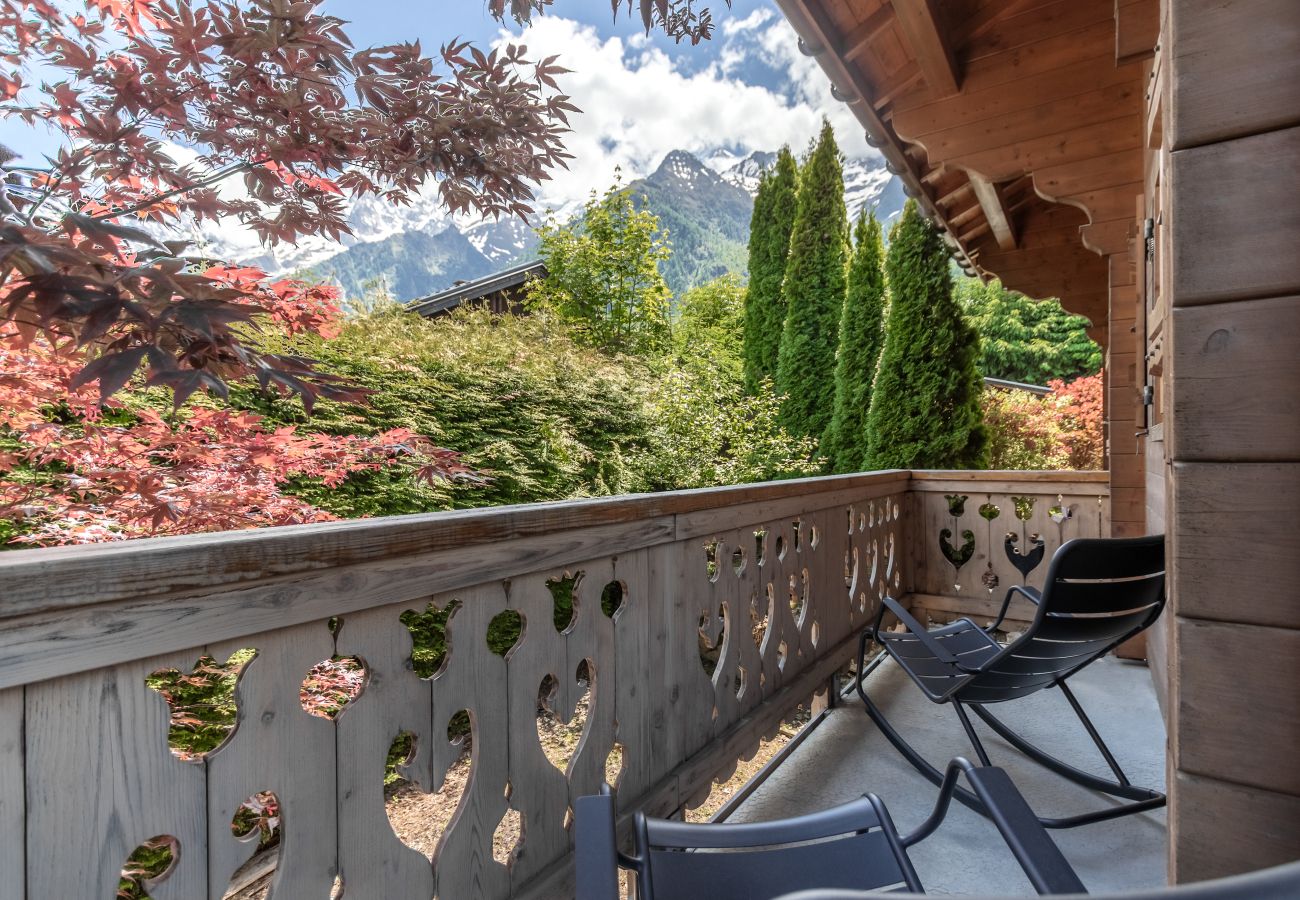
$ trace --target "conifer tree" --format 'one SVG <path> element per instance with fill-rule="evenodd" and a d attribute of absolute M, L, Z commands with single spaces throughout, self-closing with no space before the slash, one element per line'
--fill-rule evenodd
<path fill-rule="evenodd" d="M 825 120 L 819 139 L 800 176 L 797 208 L 790 241 L 790 251 L 782 288 L 787 310 L 778 357 L 776 388 L 783 397 L 781 422 L 792 433 L 820 439 L 833 414 L 835 357 L 839 320 L 844 304 L 848 230 L 840 156 L 830 124 Z"/>
<path fill-rule="evenodd" d="M 745 383 L 749 393 L 757 393 L 763 378 L 775 379 L 778 354 L 786 311 L 782 288 L 797 200 L 798 167 L 788 147 L 781 147 L 773 169 L 763 174 L 755 200 L 751 223 L 748 264 L 749 284 L 745 306 L 744 341 Z"/>
<path fill-rule="evenodd" d="M 953 294 L 948 254 L 935 228 L 922 216 L 915 202 L 910 199 L 892 233 L 885 263 L 890 295 L 885 342 L 873 389 L 868 424 L 867 468 L 977 468 L 986 464 L 988 442 L 980 407 L 982 385 L 977 366 L 980 353 L 978 335 L 965 320 Z"/>
<path fill-rule="evenodd" d="M 863 466 L 867 448 L 867 423 L 872 387 L 883 341 L 884 287 L 881 228 L 873 213 L 869 217 L 865 209 L 859 216 L 855 229 L 855 244 L 847 278 L 846 294 L 839 326 L 839 345 L 836 364 L 834 414 L 822 442 L 822 452 L 828 458 L 832 472 L 839 473 L 857 471 Z"/>

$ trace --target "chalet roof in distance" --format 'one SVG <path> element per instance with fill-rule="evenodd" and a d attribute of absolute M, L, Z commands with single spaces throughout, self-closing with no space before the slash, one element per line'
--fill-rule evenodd
<path fill-rule="evenodd" d="M 445 290 L 425 298 L 410 301 L 405 308 L 428 318 L 447 312 L 467 302 L 481 299 L 501 291 L 521 286 L 530 279 L 545 277 L 547 273 L 545 263 L 540 260 L 533 260 L 475 280 L 461 282 Z"/>

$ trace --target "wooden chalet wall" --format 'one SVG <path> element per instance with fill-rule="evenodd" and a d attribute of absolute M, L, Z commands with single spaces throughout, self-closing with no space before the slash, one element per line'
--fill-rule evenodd
<path fill-rule="evenodd" d="M 1300 553 L 1295 518 L 1300 506 L 1300 114 L 1300 5 L 1293 0 L 1164 0 L 1160 52 L 1148 66 L 1151 98 L 1148 107 L 1147 214 L 1158 221 L 1147 329 L 1159 419 L 1147 456 L 1164 469 L 1166 498 L 1147 497 L 1153 512 L 1167 522 L 1171 541 L 1171 604 L 1166 631 L 1169 667 L 1171 877 L 1178 881 L 1199 880 L 1291 861 L 1300 855 Z"/>

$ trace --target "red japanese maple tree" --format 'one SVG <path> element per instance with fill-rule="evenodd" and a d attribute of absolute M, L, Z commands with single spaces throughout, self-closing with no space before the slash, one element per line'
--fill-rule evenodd
<path fill-rule="evenodd" d="M 85 0 L 83 9 L 41 0 L 0 0 L 0 114 L 56 127 L 66 140 L 45 168 L 16 165 L 13 153 L 0 147 L 0 425 L 19 439 L 17 449 L 0 447 L 0 471 L 28 471 L 0 482 L 0 509 L 40 521 L 23 539 L 54 542 L 319 519 L 326 514 L 279 492 L 286 478 L 300 474 L 338 480 L 359 469 L 409 462 L 426 478 L 463 474 L 454 456 L 402 431 L 367 440 L 264 429 L 256 416 L 202 408 L 173 421 L 139 409 L 122 420 L 112 396 L 134 381 L 171 389 L 177 410 L 198 390 L 224 397 L 229 379 L 253 377 L 266 389 L 299 395 L 309 410 L 316 398 L 359 399 L 360 393 L 306 359 L 262 350 L 257 336 L 269 329 L 329 331 L 339 315 L 333 291 L 196 255 L 167 231 L 183 221 L 237 220 L 270 244 L 347 233 L 348 200 L 370 195 L 400 205 L 431 184 L 451 212 L 526 216 L 537 184 L 566 159 L 561 142 L 573 106 L 556 85 L 556 59 L 531 61 L 519 45 L 488 52 L 456 40 L 427 57 L 418 43 L 354 49 L 341 19 L 320 12 L 320 0 Z M 689 0 L 642 0 L 642 22 L 693 42 L 709 36 L 712 18 Z M 552 0 L 486 0 L 491 14 L 524 22 Z M 244 192 L 221 191 L 222 182 L 238 178 Z"/>

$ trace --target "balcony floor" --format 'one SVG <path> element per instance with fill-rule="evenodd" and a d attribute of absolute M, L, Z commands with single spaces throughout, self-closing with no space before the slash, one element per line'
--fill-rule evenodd
<path fill-rule="evenodd" d="M 900 831 L 907 833 L 931 813 L 937 789 L 908 765 L 875 727 L 855 696 L 831 714 L 730 818 L 732 822 L 758 821 L 822 810 L 871 790 L 882 797 Z M 1134 785 L 1164 786 L 1166 735 L 1147 667 L 1106 656 L 1074 677 L 1070 685 Z M 1030 896 L 1035 894 L 993 825 L 956 802 L 938 831 L 909 852 L 928 893 Z M 1051 833 L 1089 891 L 1099 892 L 1166 884 L 1166 811 L 1162 809 Z M 902 734 L 938 767 L 955 755 L 976 759 L 953 709 L 930 703 L 895 664 L 886 661 L 869 680 L 871 695 Z M 1048 690 L 996 709 L 997 715 L 1039 747 L 1100 775 L 1109 775 L 1105 763 L 1058 691 Z M 1116 802 L 1057 777 L 1020 755 L 976 719 L 977 727 L 994 764 L 1005 767 L 1039 815 L 1071 815 Z"/>

